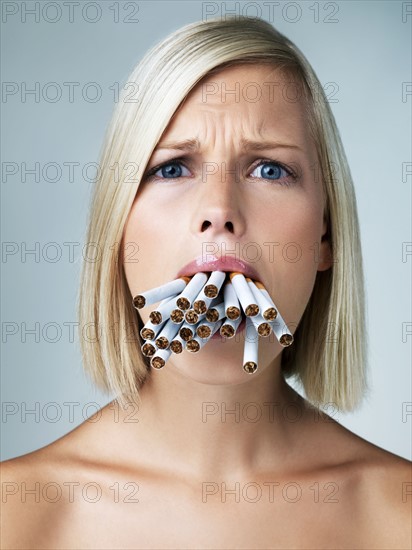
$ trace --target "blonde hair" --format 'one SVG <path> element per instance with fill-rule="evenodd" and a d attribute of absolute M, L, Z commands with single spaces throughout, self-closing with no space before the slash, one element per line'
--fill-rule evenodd
<path fill-rule="evenodd" d="M 282 370 L 285 377 L 295 376 L 302 385 L 308 401 L 321 405 L 332 403 L 340 410 L 349 411 L 358 406 L 367 389 L 367 379 L 364 283 L 358 217 L 353 183 L 337 126 L 320 82 L 305 57 L 293 43 L 264 20 L 245 17 L 233 17 L 223 20 L 217 18 L 186 25 L 173 33 L 147 52 L 128 79 L 137 91 L 137 102 L 130 102 L 130 87 L 124 89 L 111 119 L 100 155 L 100 170 L 91 200 L 86 244 L 92 243 L 101 253 L 97 261 L 84 261 L 82 268 L 78 304 L 81 349 L 84 367 L 99 388 L 114 393 L 123 404 L 130 399 L 139 401 L 139 389 L 150 372 L 147 360 L 140 351 L 142 320 L 133 306 L 123 267 L 122 237 L 126 221 L 136 195 L 142 175 L 156 145 L 177 109 L 190 91 L 202 78 L 226 66 L 248 63 L 267 63 L 280 70 L 293 75 L 302 88 L 310 131 L 316 147 L 325 199 L 325 214 L 334 260 L 332 268 L 317 273 L 314 289 L 294 336 L 294 344 L 282 351 Z M 126 168 L 132 158 L 139 168 L 138 177 L 131 183 Z M 98 338 L 89 337 L 89 326 L 98 330 Z M 118 177 L 114 178 L 113 166 L 119 167 Z"/>

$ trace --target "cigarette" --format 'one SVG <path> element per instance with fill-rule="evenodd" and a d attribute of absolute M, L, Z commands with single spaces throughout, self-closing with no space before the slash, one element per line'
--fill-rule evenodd
<path fill-rule="evenodd" d="M 144 326 L 141 330 L 140 333 L 141 337 L 145 340 L 154 340 L 156 336 L 160 331 L 166 321 L 167 320 L 163 320 L 160 324 L 156 325 L 154 324 L 149 320 Z M 169 297 L 161 302 L 159 305 L 160 306 L 163 304 L 168 302 L 171 298 Z"/>
<path fill-rule="evenodd" d="M 209 279 L 203 290 L 205 296 L 209 298 L 213 298 L 217 297 L 218 293 L 224 282 L 226 277 L 226 272 L 220 271 L 213 271 L 211 274 Z"/>
<path fill-rule="evenodd" d="M 280 314 L 279 311 L 276 320 L 269 322 L 272 328 L 274 333 L 280 344 L 284 347 L 290 346 L 294 342 L 294 338 Z"/>
<path fill-rule="evenodd" d="M 211 273 L 211 274 L 207 282 L 201 290 L 196 298 L 193 303 L 193 309 L 199 314 L 207 313 L 206 312 L 209 307 L 211 303 L 218 295 L 220 289 L 226 277 L 226 273 L 221 271 L 215 271 Z"/>
<path fill-rule="evenodd" d="M 274 306 L 273 301 L 269 301 L 266 296 L 263 290 L 268 294 L 263 284 L 259 281 L 254 281 L 247 277 L 246 280 L 258 305 L 264 319 L 268 321 L 272 321 L 276 319 L 277 314 L 277 310 Z"/>
<path fill-rule="evenodd" d="M 196 333 L 199 338 L 206 339 L 210 337 L 215 326 L 215 323 L 206 321 L 200 321 L 196 329 Z"/>
<path fill-rule="evenodd" d="M 133 299 L 133 304 L 136 309 L 140 309 L 146 306 L 158 302 L 163 299 L 179 295 L 189 282 L 191 278 L 183 276 L 170 282 L 137 295 Z"/>
<path fill-rule="evenodd" d="M 214 323 L 214 326 L 210 334 L 207 338 L 203 339 L 198 336 L 196 336 L 190 340 L 186 343 L 186 349 L 191 352 L 194 353 L 198 352 L 212 337 L 214 334 L 220 327 L 223 321 L 221 320 L 216 323 Z"/>
<path fill-rule="evenodd" d="M 224 301 L 225 315 L 230 319 L 234 320 L 238 318 L 241 313 L 239 301 L 233 285 L 229 280 L 224 286 L 223 292 L 224 296 Z"/>
<path fill-rule="evenodd" d="M 260 314 L 257 315 L 252 318 L 251 318 L 254 325 L 257 331 L 260 336 L 265 337 L 269 336 L 272 331 L 272 328 L 270 323 Z"/>
<path fill-rule="evenodd" d="M 212 307 L 206 312 L 205 317 L 207 321 L 212 323 L 224 318 L 226 316 L 225 311 L 225 306 L 224 302 L 221 302 Z"/>
<path fill-rule="evenodd" d="M 159 349 L 164 349 L 168 348 L 170 341 L 175 337 L 179 330 L 179 326 L 174 323 L 169 319 L 166 323 L 156 340 L 156 344 Z"/>
<path fill-rule="evenodd" d="M 232 338 L 235 334 L 237 329 L 241 322 L 242 318 L 243 317 L 237 317 L 239 318 L 235 320 L 227 319 L 225 320 L 220 329 L 220 332 L 221 336 L 228 338 Z"/>
<path fill-rule="evenodd" d="M 206 314 L 204 313 L 200 315 L 193 309 L 189 309 L 184 315 L 185 321 L 192 325 L 197 324 L 201 319 L 205 318 Z"/>
<path fill-rule="evenodd" d="M 246 316 L 248 317 L 257 315 L 259 312 L 259 307 L 249 286 L 244 275 L 239 272 L 232 272 L 230 275 L 230 279 L 234 287 L 234 289 L 240 302 Z"/>
<path fill-rule="evenodd" d="M 186 343 L 194 337 L 194 329 L 191 325 L 186 322 L 185 321 L 179 330 L 179 335 Z"/>
<path fill-rule="evenodd" d="M 149 318 L 151 322 L 155 325 L 160 324 L 163 320 L 167 320 L 170 317 L 171 313 L 175 307 L 175 299 L 173 298 L 158 306 L 158 308 L 150 313 Z"/>
<path fill-rule="evenodd" d="M 170 343 L 170 347 L 169 345 L 171 352 L 177 354 L 182 353 L 183 349 L 185 348 L 186 342 L 178 335 L 177 334 L 171 342 Z"/>
<path fill-rule="evenodd" d="M 158 349 L 154 355 L 152 357 L 150 361 L 150 365 L 156 369 L 162 369 L 169 358 L 171 354 L 172 353 L 170 349 Z"/>
<path fill-rule="evenodd" d="M 192 302 L 197 296 L 205 283 L 208 277 L 205 272 L 198 272 L 192 277 L 190 281 L 185 287 L 181 294 L 175 298 L 175 303 L 178 308 L 185 311 L 191 306 Z"/>
<path fill-rule="evenodd" d="M 178 324 L 182 323 L 184 319 L 184 313 L 181 309 L 177 308 L 174 308 L 170 313 L 170 319 L 171 319 L 173 323 Z"/>
<path fill-rule="evenodd" d="M 153 356 L 156 351 L 156 347 L 150 342 L 146 342 L 141 346 L 141 350 L 144 356 L 149 357 Z"/>
<path fill-rule="evenodd" d="M 254 325 L 252 320 L 248 316 L 246 319 L 246 329 L 244 350 L 243 361 L 243 369 L 247 374 L 252 374 L 257 371 L 258 365 L 258 344 L 259 336 Z"/>

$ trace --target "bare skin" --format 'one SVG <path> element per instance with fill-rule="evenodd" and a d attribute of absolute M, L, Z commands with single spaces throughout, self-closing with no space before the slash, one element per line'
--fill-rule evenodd
<path fill-rule="evenodd" d="M 8 492 L 3 507 L 2 548 L 16 548 L 267 549 L 271 548 L 330 549 L 405 549 L 411 547 L 411 463 L 358 437 L 327 415 L 320 415 L 284 381 L 280 368 L 282 348 L 277 341 L 263 339 L 259 349 L 259 369 L 253 376 L 242 372 L 243 339 L 210 341 L 196 356 L 186 353 L 171 357 L 162 371 L 151 371 L 140 392 L 141 404 L 124 410 L 114 403 L 104 407 L 93 423 L 87 421 L 47 447 L 2 463 L 2 483 Z M 187 158 L 181 178 L 144 179 L 125 226 L 125 242 L 139 242 L 140 262 L 123 264 L 131 295 L 173 279 L 179 269 L 202 252 L 202 243 L 213 242 L 233 250 L 235 243 L 298 242 L 303 253 L 299 262 L 287 262 L 277 250 L 273 260 L 264 255 L 253 264 L 293 332 L 308 303 L 318 271 L 332 268 L 329 244 L 325 239 L 324 198 L 320 182 L 311 177 L 311 166 L 316 160 L 316 152 L 308 134 L 302 104 L 285 102 L 279 86 L 271 97 L 267 89 L 258 103 L 218 95 L 205 101 L 199 85 L 188 97 L 161 138 L 161 143 L 197 137 L 202 147 L 199 152 L 178 152 Z M 235 85 L 272 80 L 265 66 L 228 68 L 208 80 L 233 91 Z M 301 167 L 301 178 L 287 186 L 263 177 L 254 161 L 268 158 Z M 271 139 L 301 148 L 241 152 L 240 137 L 255 141 Z M 156 150 L 147 169 L 176 157 L 176 152 Z M 23 481 L 29 489 L 39 482 L 39 503 L 30 495 L 22 502 Z M 229 172 L 222 178 L 223 161 L 229 170 L 239 165 L 244 175 L 239 182 Z M 218 169 L 202 179 L 202 167 L 213 162 Z M 313 242 L 319 243 L 319 262 L 313 262 Z M 140 311 L 144 323 L 149 319 L 150 306 Z M 157 209 L 158 223 L 153 225 L 153 203 Z"/>

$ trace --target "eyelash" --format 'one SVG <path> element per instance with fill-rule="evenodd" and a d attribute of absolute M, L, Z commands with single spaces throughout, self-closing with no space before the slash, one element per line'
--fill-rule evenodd
<path fill-rule="evenodd" d="M 186 164 L 188 161 L 187 157 L 177 157 L 169 160 L 156 166 L 151 169 L 144 175 L 143 179 L 153 179 L 166 180 L 181 179 L 179 178 L 166 178 L 155 176 L 154 175 L 158 170 L 165 166 L 172 164 L 182 164 L 185 168 L 189 170 L 188 166 Z M 258 163 L 254 164 L 251 170 L 253 172 L 257 168 L 262 165 L 267 164 L 276 164 L 288 174 L 288 177 L 292 179 L 292 183 L 295 183 L 298 179 L 297 174 L 289 167 L 278 161 L 274 159 L 261 159 Z M 277 180 L 271 180 L 268 178 L 255 178 L 258 179 L 264 179 L 267 181 L 271 181 L 276 182 L 277 185 L 290 186 L 291 182 L 284 177 Z M 180 176 L 183 177 L 188 177 L 186 176 Z"/>

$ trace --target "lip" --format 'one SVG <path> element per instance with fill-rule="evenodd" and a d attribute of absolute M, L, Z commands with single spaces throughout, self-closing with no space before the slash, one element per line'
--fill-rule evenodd
<path fill-rule="evenodd" d="M 214 259 L 205 262 L 202 256 L 199 256 L 182 268 L 177 274 L 176 278 L 183 276 L 192 276 L 198 272 L 220 271 L 229 272 L 239 272 L 256 281 L 262 281 L 256 270 L 250 265 L 245 262 L 230 257 L 226 258 L 219 258 L 215 256 L 209 255 Z"/>

